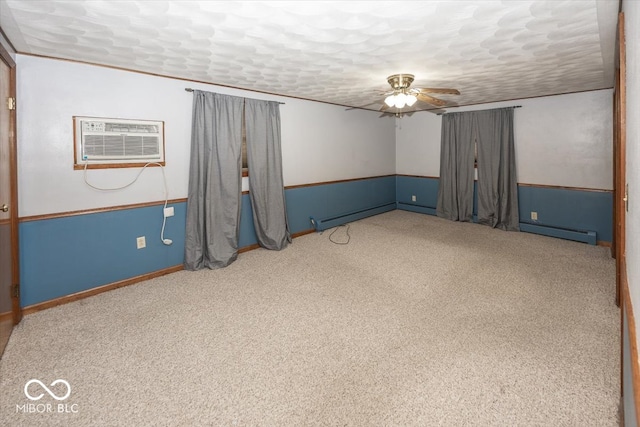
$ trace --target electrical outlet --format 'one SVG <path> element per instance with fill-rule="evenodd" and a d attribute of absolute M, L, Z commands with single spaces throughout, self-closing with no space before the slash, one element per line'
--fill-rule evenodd
<path fill-rule="evenodd" d="M 140 236 L 142 237 L 137 237 L 136 241 L 137 245 L 137 249 L 142 249 L 146 247 L 146 241 L 145 236 Z"/>
<path fill-rule="evenodd" d="M 164 208 L 164 217 L 170 217 L 174 216 L 174 207 L 166 207 L 168 208 Z"/>
<path fill-rule="evenodd" d="M 538 216 L 537 212 L 532 211 L 531 214 L 531 220 L 537 221 L 538 220 Z"/>
<path fill-rule="evenodd" d="M 414 203 L 417 199 L 416 195 L 412 195 L 411 198 L 411 199 Z"/>

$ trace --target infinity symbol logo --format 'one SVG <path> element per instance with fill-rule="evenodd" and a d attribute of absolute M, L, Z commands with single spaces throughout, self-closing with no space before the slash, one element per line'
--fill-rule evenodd
<path fill-rule="evenodd" d="M 45 395 L 42 393 L 37 396 L 31 396 L 29 393 L 28 388 L 32 383 L 36 383 L 40 385 L 50 396 L 59 401 L 67 399 L 70 396 L 71 390 L 70 384 L 66 381 L 62 379 L 58 379 L 51 383 L 50 386 L 54 386 L 61 383 L 67 387 L 67 391 L 65 395 L 61 397 L 59 397 L 50 390 L 47 386 L 37 379 L 32 379 L 26 383 L 24 389 L 25 396 L 29 399 L 35 401 L 39 400 Z"/>

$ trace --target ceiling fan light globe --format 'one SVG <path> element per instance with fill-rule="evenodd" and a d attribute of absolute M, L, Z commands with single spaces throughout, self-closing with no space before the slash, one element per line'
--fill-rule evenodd
<path fill-rule="evenodd" d="M 407 105 L 408 106 L 410 107 L 414 105 L 417 100 L 417 98 L 415 95 L 411 94 L 406 96 L 406 100 L 405 101 Z"/>
<path fill-rule="evenodd" d="M 391 95 L 387 97 L 384 102 L 385 102 L 386 105 L 390 107 L 394 106 L 395 102 L 395 95 Z"/>
<path fill-rule="evenodd" d="M 395 107 L 398 108 L 402 108 L 405 106 L 407 99 L 406 100 L 407 96 L 405 94 L 401 93 L 397 95 L 396 96 L 395 103 Z"/>

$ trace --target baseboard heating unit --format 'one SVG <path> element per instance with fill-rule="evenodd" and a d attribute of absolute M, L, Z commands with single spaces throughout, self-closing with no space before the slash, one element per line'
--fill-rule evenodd
<path fill-rule="evenodd" d="M 414 204 L 410 204 L 399 202 L 398 201 L 397 206 L 398 209 L 403 210 L 431 215 L 436 215 L 436 208 Z"/>
<path fill-rule="evenodd" d="M 374 207 L 342 214 L 322 219 L 317 219 L 313 217 L 310 218 L 312 224 L 317 231 L 322 231 L 347 223 L 362 219 L 371 216 L 391 211 L 396 209 L 396 202 L 392 202 Z"/>
<path fill-rule="evenodd" d="M 581 242 L 593 245 L 597 245 L 597 233 L 594 231 L 587 231 L 548 226 L 544 225 L 519 222 L 520 231 L 525 232 Z M 431 215 L 436 215 L 436 208 L 413 204 L 397 202 L 397 209 Z M 477 222 L 477 215 L 473 214 L 473 222 Z"/>
<path fill-rule="evenodd" d="M 583 231 L 560 228 L 520 222 L 519 227 L 520 225 L 520 231 L 543 235 L 570 240 L 582 242 L 593 245 L 597 245 L 597 236 L 595 231 Z"/>

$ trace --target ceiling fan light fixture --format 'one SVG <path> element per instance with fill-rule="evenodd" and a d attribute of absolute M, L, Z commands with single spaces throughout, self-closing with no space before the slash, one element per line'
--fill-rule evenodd
<path fill-rule="evenodd" d="M 384 101 L 386 105 L 390 107 L 394 106 L 395 102 L 395 95 L 389 95 Z"/>
<path fill-rule="evenodd" d="M 396 108 L 402 108 L 406 105 L 407 97 L 404 93 L 400 93 L 396 95 L 395 96 L 395 104 L 394 104 Z"/>
<path fill-rule="evenodd" d="M 410 74 L 395 74 L 388 77 L 387 80 L 392 89 L 392 91 L 386 93 L 386 97 L 384 101 L 385 106 L 381 107 L 379 111 L 385 111 L 391 107 L 395 108 L 394 114 L 398 117 L 402 116 L 404 107 L 413 107 L 418 101 L 438 107 L 445 106 L 448 102 L 426 94 L 431 92 L 435 93 L 451 95 L 459 95 L 460 93 L 457 89 L 447 88 L 410 88 L 411 83 L 414 81 L 414 75 Z M 419 107 L 415 110 L 411 109 L 411 112 L 424 110 Z M 376 103 L 380 103 L 380 99 Z"/>

